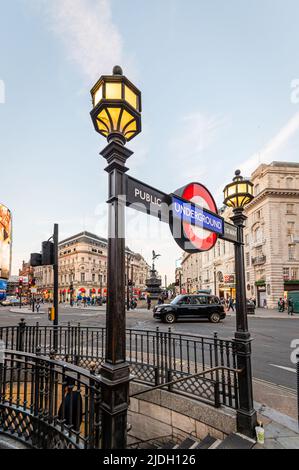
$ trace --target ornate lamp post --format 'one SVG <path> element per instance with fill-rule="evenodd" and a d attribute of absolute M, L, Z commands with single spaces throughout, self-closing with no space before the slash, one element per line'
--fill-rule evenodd
<path fill-rule="evenodd" d="M 107 167 L 109 187 L 108 199 L 109 209 L 108 215 L 109 223 L 108 246 L 108 289 L 106 327 L 106 351 L 105 362 L 101 368 L 102 392 L 102 421 L 103 429 L 102 448 L 107 449 L 126 448 L 127 440 L 127 416 L 129 389 L 129 367 L 126 361 L 125 302 L 125 203 L 121 196 L 125 194 L 125 174 L 129 169 L 124 165 L 133 152 L 126 148 L 125 144 L 141 132 L 141 93 L 123 74 L 122 69 L 115 65 L 112 76 L 102 76 L 91 91 L 93 106 L 91 117 L 96 131 L 107 138 L 108 144 L 101 153 L 108 163 Z"/>
<path fill-rule="evenodd" d="M 237 422 L 238 430 L 249 436 L 254 436 L 254 430 L 257 420 L 256 412 L 253 406 L 252 375 L 251 364 L 251 340 L 248 328 L 245 277 L 243 239 L 243 235 L 244 223 L 247 218 L 244 213 L 244 209 L 247 204 L 251 202 L 253 198 L 253 185 L 249 180 L 242 178 L 240 170 L 236 170 L 232 183 L 228 184 L 224 189 L 224 204 L 229 207 L 233 207 L 233 215 L 231 218 L 238 231 L 238 240 L 235 244 L 235 261 L 236 283 L 236 324 L 235 341 L 237 357 L 237 367 L 242 370 L 239 376 L 239 407 L 237 411 Z"/>

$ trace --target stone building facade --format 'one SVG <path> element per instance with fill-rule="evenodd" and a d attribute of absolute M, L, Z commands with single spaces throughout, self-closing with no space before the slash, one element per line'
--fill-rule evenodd
<path fill-rule="evenodd" d="M 65 301 L 69 300 L 71 283 L 73 286 L 73 292 L 74 298 L 80 294 L 88 296 L 107 296 L 107 251 L 108 245 L 107 240 L 89 232 L 85 231 L 64 240 L 59 243 L 59 286 L 60 300 Z M 141 255 L 133 252 L 128 248 L 126 248 L 126 263 L 129 262 L 129 279 L 132 283 L 133 294 L 138 295 L 140 292 L 145 290 L 145 281 L 148 272 L 149 266 Z M 39 293 L 44 295 L 44 297 L 51 299 L 53 294 L 53 270 L 52 266 L 41 266 L 34 268 L 34 275 Z"/>
<path fill-rule="evenodd" d="M 299 290 L 299 163 L 285 162 L 273 162 L 269 164 L 262 164 L 251 174 L 251 180 L 254 184 L 255 198 L 246 208 L 247 219 L 244 234 L 244 246 L 247 298 L 256 298 L 258 306 L 276 307 L 279 297 L 286 296 L 288 290 Z M 195 292 L 201 289 L 209 289 L 221 297 L 235 296 L 234 248 L 232 244 L 219 239 L 213 249 L 208 252 L 193 254 L 184 254 L 182 262 L 183 286 L 186 292 Z M 220 214 L 229 221 L 232 211 L 228 208 L 218 210 Z"/>

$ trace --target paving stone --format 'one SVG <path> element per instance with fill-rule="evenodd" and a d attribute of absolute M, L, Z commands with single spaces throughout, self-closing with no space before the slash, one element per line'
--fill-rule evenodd
<path fill-rule="evenodd" d="M 277 441 L 284 449 L 299 449 L 299 437 L 285 437 L 281 438 L 278 438 Z"/>
<path fill-rule="evenodd" d="M 280 424 L 275 422 L 271 422 L 271 423 L 265 426 L 265 438 L 270 439 L 268 438 L 272 438 L 291 437 L 295 437 L 299 438 L 299 435 L 293 431 Z"/>

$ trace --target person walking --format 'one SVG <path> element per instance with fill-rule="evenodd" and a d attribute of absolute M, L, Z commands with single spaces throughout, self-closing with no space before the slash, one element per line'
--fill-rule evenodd
<path fill-rule="evenodd" d="M 39 313 L 40 307 L 40 301 L 38 300 L 35 307 L 36 308 L 36 312 Z"/>
<path fill-rule="evenodd" d="M 278 311 L 280 312 L 284 312 L 285 308 L 285 303 L 283 299 L 284 298 L 280 298 L 278 302 Z"/>
<path fill-rule="evenodd" d="M 288 300 L 288 315 L 293 315 L 294 311 L 294 307 L 293 300 L 294 299 L 290 298 Z"/>
<path fill-rule="evenodd" d="M 150 310 L 151 308 L 151 299 L 149 294 L 147 297 L 147 309 Z"/>
<path fill-rule="evenodd" d="M 234 303 L 232 297 L 230 297 L 228 303 L 228 307 L 227 311 L 230 311 L 231 308 L 233 312 L 234 310 Z"/>

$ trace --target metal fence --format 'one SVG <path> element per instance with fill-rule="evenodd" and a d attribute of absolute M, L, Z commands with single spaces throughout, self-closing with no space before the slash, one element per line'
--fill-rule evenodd
<path fill-rule="evenodd" d="M 27 443 L 29 447 L 48 449 L 71 448 L 76 449 L 100 449 L 101 429 L 101 413 L 100 408 L 101 392 L 99 379 L 95 377 L 94 373 L 41 355 L 39 349 L 37 355 L 21 352 L 6 350 L 4 363 L 0 364 L 0 431 Z"/>
<path fill-rule="evenodd" d="M 168 387 L 169 391 L 189 396 L 216 406 L 224 405 L 235 409 L 238 408 L 238 378 L 235 347 L 234 341 L 221 339 L 215 333 L 213 337 L 177 334 L 170 331 L 160 331 L 158 327 L 155 331 L 147 331 L 128 329 L 126 333 L 126 355 L 135 381 L 155 386 L 170 382 L 185 376 L 185 380 Z M 57 342 L 56 357 L 65 361 L 87 369 L 92 365 L 98 373 L 105 356 L 105 348 L 106 332 L 105 328 L 87 327 L 80 324 L 73 326 L 69 324 L 65 326 L 58 326 L 56 332 Z M 37 347 L 41 347 L 41 353 L 45 356 L 50 354 L 54 346 L 54 326 L 28 325 L 22 320 L 18 326 L 0 328 L 0 340 L 4 341 L 6 348 L 33 353 Z M 188 377 L 199 372 L 218 367 L 224 368 L 196 378 Z"/>

